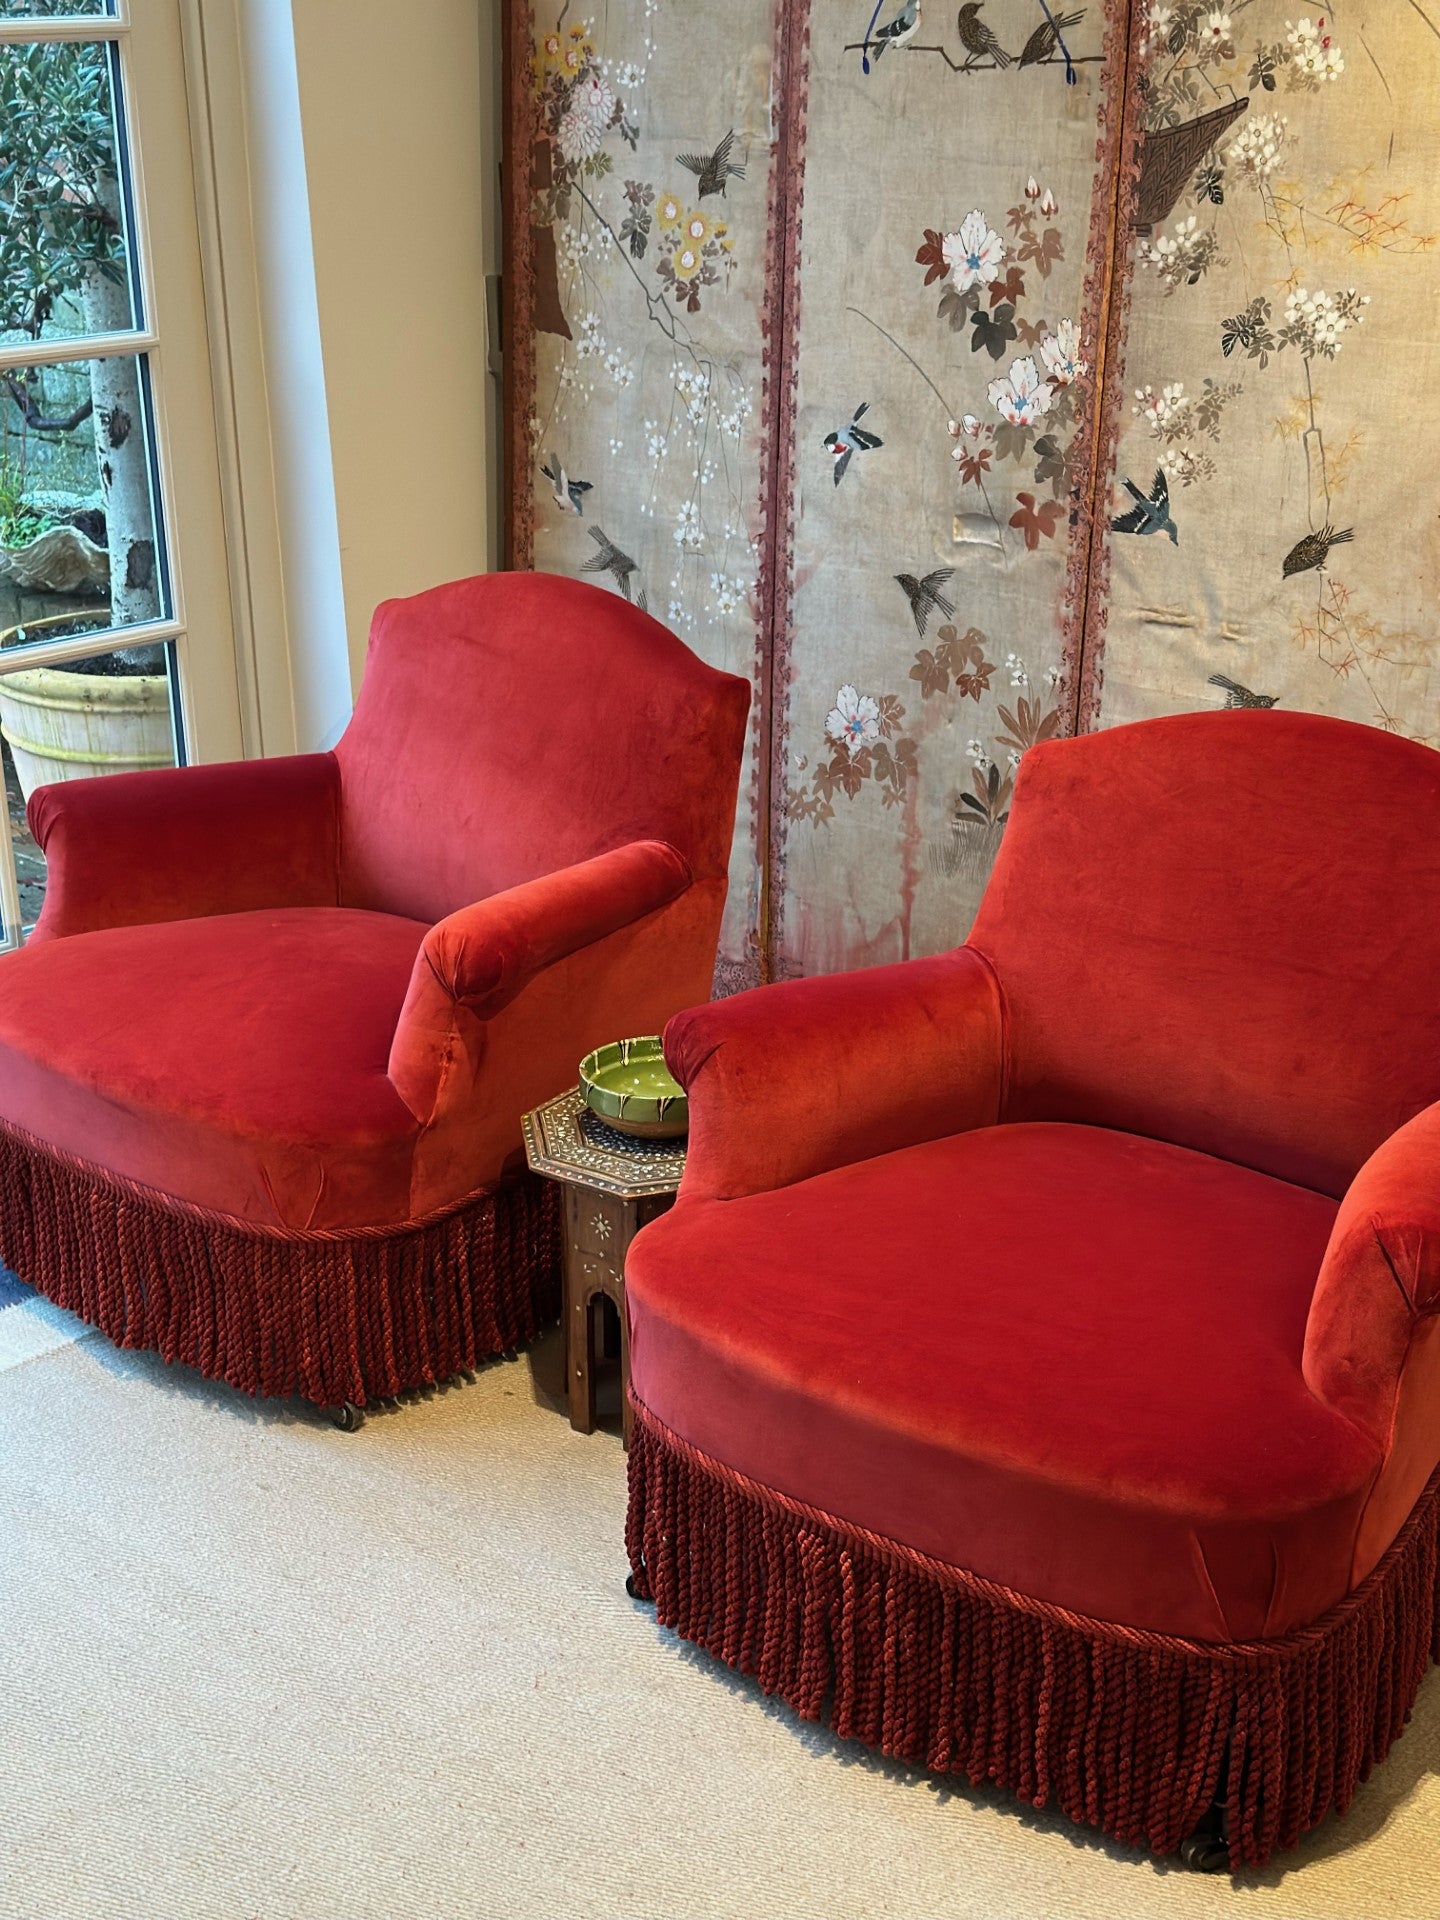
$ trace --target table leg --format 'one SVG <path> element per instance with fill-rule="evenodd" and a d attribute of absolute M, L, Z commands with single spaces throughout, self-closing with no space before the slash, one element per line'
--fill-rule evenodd
<path fill-rule="evenodd" d="M 590 1262 L 581 1243 L 574 1189 L 567 1190 L 564 1260 L 564 1337 L 568 1408 L 571 1428 L 586 1434 L 593 1432 L 595 1424 L 594 1387 L 590 1309 L 591 1285 L 589 1274 Z"/>
<path fill-rule="evenodd" d="M 621 1351 L 622 1428 L 624 1449 L 629 1450 L 633 1425 L 633 1413 L 629 1390 L 630 1372 L 628 1318 L 625 1307 L 622 1288 L 622 1296 L 619 1303 Z"/>

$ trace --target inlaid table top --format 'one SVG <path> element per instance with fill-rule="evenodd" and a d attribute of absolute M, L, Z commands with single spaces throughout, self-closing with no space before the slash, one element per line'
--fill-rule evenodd
<path fill-rule="evenodd" d="M 583 1186 L 629 1200 L 675 1193 L 685 1165 L 685 1140 L 648 1140 L 621 1133 L 587 1109 L 578 1086 L 523 1116 L 522 1125 L 528 1163 L 532 1171 L 572 1185 Z"/>

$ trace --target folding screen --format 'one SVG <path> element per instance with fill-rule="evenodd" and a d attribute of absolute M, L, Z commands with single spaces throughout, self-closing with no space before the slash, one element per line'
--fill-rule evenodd
<path fill-rule="evenodd" d="M 582 572 L 647 605 L 710 660 L 752 676 L 757 696 L 720 970 L 721 986 L 932 952 L 963 939 L 1003 830 L 1019 755 L 1047 735 L 1161 712 L 1252 700 L 1325 709 L 1428 738 L 1430 647 L 1425 581 L 1435 577 L 1436 516 L 1420 477 L 1438 351 L 1432 235 L 1440 229 L 1440 0 L 1300 13 L 1292 0 L 1229 0 L 1228 6 L 987 0 L 962 6 L 704 0 L 680 10 L 616 0 L 594 20 L 510 6 L 509 453 L 511 564 Z"/>
<path fill-rule="evenodd" d="M 1108 589 L 1094 595 L 1083 720 L 1111 723 L 1214 703 L 1281 705 L 1336 714 L 1434 742 L 1440 552 L 1433 455 L 1440 354 L 1440 5 L 1434 0 L 1349 0 L 1320 14 L 1287 0 L 1231 0 L 1225 9 L 1167 5 L 1148 10 L 1171 19 L 1149 54 L 1140 187 L 1125 240 L 1133 256 L 1124 372 L 1106 390 L 1119 435 L 1116 475 L 1149 496 L 1163 474 L 1173 533 L 1110 536 Z"/>

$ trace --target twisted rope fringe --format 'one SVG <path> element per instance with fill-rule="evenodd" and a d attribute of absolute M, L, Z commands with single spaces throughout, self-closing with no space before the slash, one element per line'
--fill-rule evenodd
<path fill-rule="evenodd" d="M 174 1200 L 53 1150 L 16 1129 L 0 1127 L 0 1256 L 19 1277 L 98 1328 L 120 1347 L 148 1349 L 254 1395 L 302 1397 L 318 1405 L 365 1402 L 447 1378 L 533 1337 L 558 1311 L 560 1248 L 558 1188 L 527 1174 L 405 1227 L 316 1232 L 258 1226 Z"/>
<path fill-rule="evenodd" d="M 635 1401 L 626 1540 L 637 1593 L 655 1600 L 659 1621 L 782 1697 L 800 1714 L 912 1765 L 997 1783 L 1036 1807 L 1050 1805 L 1130 1846 L 1167 1854 L 1200 1825 L 1219 1791 L 1226 1797 L 1231 1866 L 1263 1865 L 1275 1848 L 1289 1848 L 1332 1809 L 1341 1811 L 1402 1730 L 1430 1659 L 1440 1659 L 1440 1472 L 1433 1477 L 1393 1546 L 1365 1582 L 1320 1621 L 1279 1641 L 1201 1643 L 1102 1622 L 1021 1595 L 841 1522 L 751 1481 L 692 1448 Z"/>

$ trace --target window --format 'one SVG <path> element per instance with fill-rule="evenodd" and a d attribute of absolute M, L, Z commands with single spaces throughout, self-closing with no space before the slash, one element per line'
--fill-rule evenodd
<path fill-rule="evenodd" d="M 0 309 L 0 743 L 10 834 L 0 837 L 0 944 L 15 946 L 33 926 L 43 897 L 44 864 L 24 822 L 25 801 L 38 784 L 238 754 L 239 722 L 194 209 L 177 0 L 146 0 L 133 20 L 124 0 L 0 0 Z"/>

